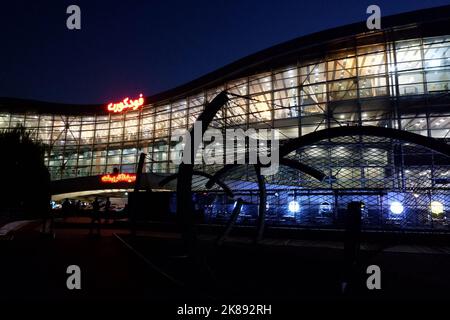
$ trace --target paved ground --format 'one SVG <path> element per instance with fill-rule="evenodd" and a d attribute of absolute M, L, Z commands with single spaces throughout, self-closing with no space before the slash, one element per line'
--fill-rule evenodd
<path fill-rule="evenodd" d="M 247 237 L 234 237 L 222 247 L 214 247 L 212 236 L 201 236 L 195 259 L 183 257 L 183 249 L 176 234 L 164 232 L 144 232 L 134 238 L 129 236 L 127 230 L 113 229 L 103 230 L 100 238 L 89 237 L 85 229 L 56 229 L 55 240 L 41 238 L 35 229 L 20 232 L 11 240 L 0 241 L 1 258 L 0 269 L 0 301 L 100 301 L 145 301 L 154 303 L 171 301 L 176 303 L 189 302 L 221 303 L 226 301 L 245 302 L 264 302 L 289 301 L 293 303 L 308 301 L 350 301 L 355 300 L 376 301 L 427 300 L 431 303 L 438 300 L 450 300 L 450 251 L 448 247 L 401 245 L 385 248 L 369 245 L 363 246 L 358 286 L 352 295 L 342 295 L 340 289 L 343 272 L 343 252 L 341 242 L 269 239 L 255 247 Z M 379 265 L 382 271 L 382 290 L 374 292 L 365 289 L 365 268 L 372 264 Z M 73 264 L 80 266 L 82 273 L 82 290 L 72 292 L 66 288 L 66 267 Z"/>

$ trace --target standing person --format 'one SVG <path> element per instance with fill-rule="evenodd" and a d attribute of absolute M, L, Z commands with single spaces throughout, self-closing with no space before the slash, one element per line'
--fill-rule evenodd
<path fill-rule="evenodd" d="M 108 223 L 109 221 L 109 220 L 111 205 L 110 199 L 111 198 L 107 197 L 104 208 L 105 216 L 105 223 Z"/>
<path fill-rule="evenodd" d="M 62 204 L 62 214 L 63 218 L 68 217 L 70 212 L 70 208 L 71 206 L 70 202 L 68 198 L 66 198 Z"/>
<path fill-rule="evenodd" d="M 75 204 L 75 216 L 79 216 L 81 212 L 81 202 L 79 199 Z"/>
<path fill-rule="evenodd" d="M 96 197 L 94 201 L 92 203 L 92 217 L 89 235 L 91 235 L 93 234 L 93 230 L 95 226 L 95 221 L 97 224 L 97 234 L 100 235 L 101 231 L 100 211 L 100 204 L 98 200 L 98 197 Z"/>

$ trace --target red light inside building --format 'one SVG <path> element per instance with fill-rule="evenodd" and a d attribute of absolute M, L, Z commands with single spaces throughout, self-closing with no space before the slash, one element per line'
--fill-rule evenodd
<path fill-rule="evenodd" d="M 119 182 L 131 183 L 136 181 L 136 174 L 121 173 L 119 174 L 109 174 L 101 176 L 101 182 L 104 183 L 121 183 Z"/>

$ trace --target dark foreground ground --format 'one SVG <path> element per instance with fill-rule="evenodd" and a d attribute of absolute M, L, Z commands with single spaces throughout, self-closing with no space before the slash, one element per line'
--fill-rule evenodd
<path fill-rule="evenodd" d="M 184 256 L 179 235 L 168 232 L 147 232 L 131 237 L 126 229 L 112 229 L 102 230 L 102 237 L 90 238 L 86 229 L 65 227 L 56 229 L 56 239 L 41 238 L 36 229 L 30 228 L 15 235 L 14 240 L 0 240 L 1 259 L 0 268 L 0 300 L 5 303 L 74 303 L 78 305 L 93 302 L 99 306 L 107 305 L 134 304 L 162 306 L 171 305 L 167 311 L 176 315 L 176 306 L 205 304 L 218 305 L 225 303 L 250 303 L 271 304 L 284 303 L 292 308 L 307 303 L 319 304 L 364 302 L 378 304 L 386 302 L 412 302 L 429 306 L 450 301 L 450 246 L 406 245 L 381 246 L 364 244 L 361 255 L 357 285 L 352 293 L 342 295 L 341 284 L 344 272 L 342 243 L 338 241 L 267 239 L 255 247 L 249 237 L 235 236 L 220 247 L 214 245 L 214 236 L 200 235 L 196 257 L 188 258 Z M 381 290 L 368 290 L 365 285 L 367 277 L 366 266 L 375 264 L 381 268 Z M 82 290 L 68 290 L 66 286 L 67 275 L 66 268 L 70 265 L 78 265 L 81 269 Z M 325 311 L 318 308 L 317 312 Z"/>

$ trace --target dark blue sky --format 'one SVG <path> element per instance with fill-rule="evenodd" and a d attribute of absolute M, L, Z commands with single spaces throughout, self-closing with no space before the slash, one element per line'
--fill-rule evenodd
<path fill-rule="evenodd" d="M 177 86 L 254 52 L 302 35 L 341 25 L 365 20 L 367 16 L 365 12 L 368 5 L 375 4 L 381 6 L 382 16 L 436 6 L 450 4 L 450 0 L 368 0 L 347 0 L 335 1 L 313 0 L 192 0 L 174 1 L 170 0 L 88 1 L 16 1 L 0 1 L 0 97 L 13 97 L 72 103 L 103 103 L 110 100 L 119 100 L 128 95 L 135 96 L 140 92 L 149 95 Z M 81 31 L 69 31 L 66 27 L 66 7 L 74 3 L 81 7 L 82 27 Z"/>

